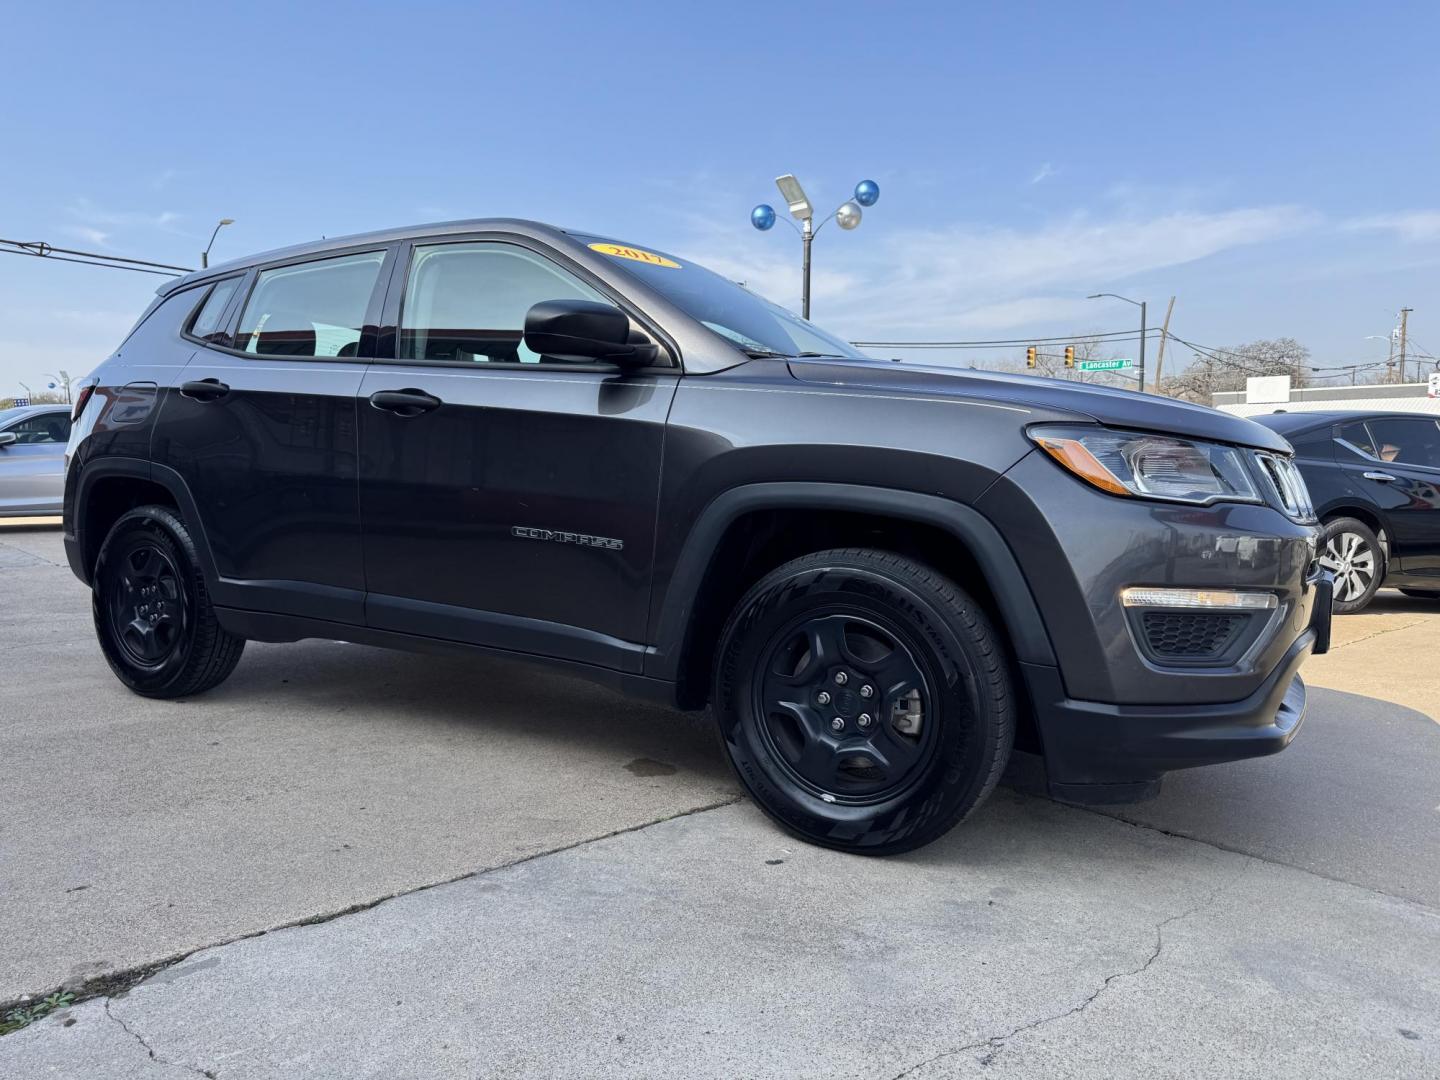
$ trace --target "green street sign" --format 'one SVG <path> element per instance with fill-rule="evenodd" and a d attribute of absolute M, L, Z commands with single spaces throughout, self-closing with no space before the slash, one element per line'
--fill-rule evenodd
<path fill-rule="evenodd" d="M 1131 367 L 1133 362 L 1130 358 L 1122 359 L 1100 360 L 1080 361 L 1075 364 L 1077 370 L 1087 371 L 1118 370 Z"/>

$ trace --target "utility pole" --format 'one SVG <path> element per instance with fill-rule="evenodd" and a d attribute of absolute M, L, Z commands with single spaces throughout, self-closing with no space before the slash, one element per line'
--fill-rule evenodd
<path fill-rule="evenodd" d="M 1398 355 L 1401 383 L 1405 382 L 1406 378 L 1407 321 L 1407 316 L 1413 309 L 1406 307 L 1400 310 L 1399 338 Z"/>
<path fill-rule="evenodd" d="M 1163 362 L 1168 334 L 1168 329 L 1176 298 L 1173 294 L 1169 301 L 1162 329 L 1152 384 L 1158 392 L 1161 384 Z"/>

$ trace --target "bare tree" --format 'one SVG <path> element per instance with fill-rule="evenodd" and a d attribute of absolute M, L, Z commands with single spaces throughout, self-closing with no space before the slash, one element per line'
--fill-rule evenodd
<path fill-rule="evenodd" d="M 1160 389 L 1161 394 L 1209 405 L 1214 393 L 1244 390 L 1250 376 L 1289 375 L 1293 387 L 1304 387 L 1310 380 L 1310 354 L 1307 348 L 1291 338 L 1260 339 L 1244 345 L 1197 353 L 1188 367 L 1163 379 Z"/>

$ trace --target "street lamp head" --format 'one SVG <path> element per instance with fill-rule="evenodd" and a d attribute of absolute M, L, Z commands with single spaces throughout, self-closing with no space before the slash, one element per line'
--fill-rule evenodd
<path fill-rule="evenodd" d="M 226 226 L 234 224 L 234 219 L 227 218 L 223 218 L 219 220 L 219 226 Z"/>
<path fill-rule="evenodd" d="M 836 212 L 835 219 L 838 225 L 845 230 L 852 230 L 858 227 L 862 219 L 862 209 L 855 201 L 848 201 L 840 206 Z"/>
<path fill-rule="evenodd" d="M 864 180 L 857 184 L 854 193 L 854 201 L 864 208 L 874 205 L 878 200 L 880 192 L 878 184 L 872 180 Z"/>
<path fill-rule="evenodd" d="M 776 221 L 776 214 L 774 208 L 767 204 L 760 204 L 753 209 L 750 216 L 751 223 L 757 230 L 766 231 L 773 227 Z"/>
<path fill-rule="evenodd" d="M 1107 294 L 1098 293 L 1087 296 L 1087 299 L 1094 299 L 1101 298 Z"/>
<path fill-rule="evenodd" d="M 798 220 L 810 220 L 813 216 L 813 208 L 803 189 L 794 175 L 786 174 L 776 178 L 776 184 L 782 195 L 786 200 L 789 212 Z"/>

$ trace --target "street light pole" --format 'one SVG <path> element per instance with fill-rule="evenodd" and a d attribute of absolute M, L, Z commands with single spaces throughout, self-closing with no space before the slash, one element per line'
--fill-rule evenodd
<path fill-rule="evenodd" d="M 811 259 L 813 238 L 828 219 L 823 219 L 818 227 L 814 222 L 813 207 L 798 181 L 791 173 L 776 178 L 776 185 L 785 199 L 790 214 L 802 224 L 795 228 L 802 241 L 802 316 L 809 320 L 811 307 Z M 863 214 L 862 207 L 872 206 L 878 201 L 879 187 L 874 181 L 865 180 L 856 185 L 852 199 L 847 200 L 831 215 L 841 228 L 848 231 L 859 226 Z M 767 204 L 760 204 L 750 214 L 752 226 L 764 232 L 772 227 L 777 219 L 775 209 Z"/>
<path fill-rule="evenodd" d="M 1140 308 L 1140 338 L 1137 369 L 1138 381 L 1138 390 L 1144 393 L 1145 385 L 1145 346 L 1147 330 L 1147 302 L 1134 300 L 1117 294 L 1107 292 L 1103 293 L 1092 294 L 1086 299 L 1095 299 L 1105 297 L 1109 297 L 1122 300 Z"/>
<path fill-rule="evenodd" d="M 1143 301 L 1140 304 L 1140 338 L 1138 354 L 1138 389 L 1142 394 L 1145 390 L 1146 358 L 1147 312 L 1147 302 Z"/>
<path fill-rule="evenodd" d="M 811 294 L 811 252 L 814 233 L 811 219 L 807 218 L 802 222 L 802 317 L 808 320 L 810 316 Z"/>
<path fill-rule="evenodd" d="M 202 268 L 208 268 L 208 256 L 219 230 L 223 227 L 234 223 L 234 219 L 222 218 L 218 222 L 206 247 L 202 253 Z"/>

